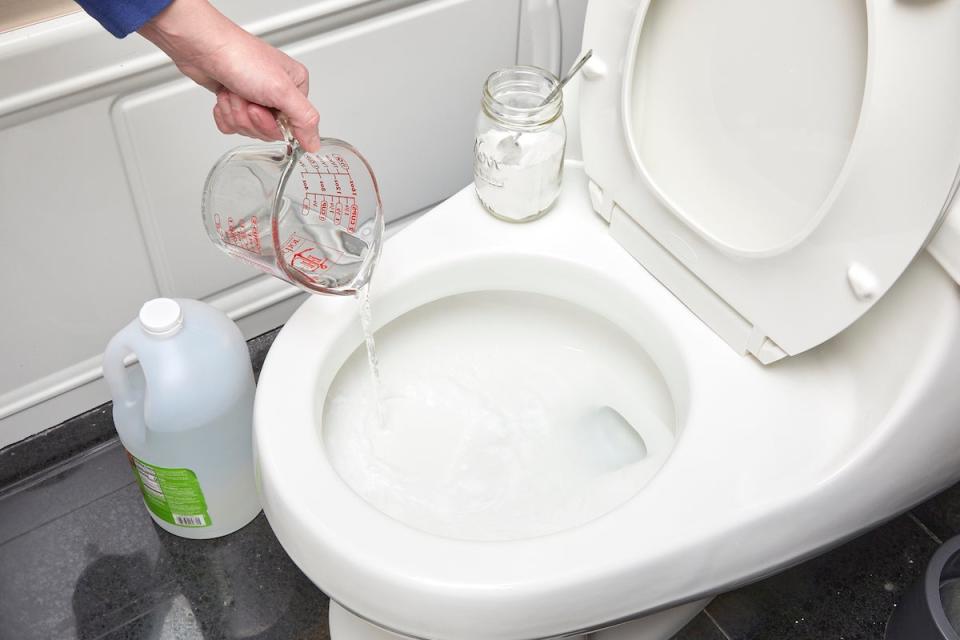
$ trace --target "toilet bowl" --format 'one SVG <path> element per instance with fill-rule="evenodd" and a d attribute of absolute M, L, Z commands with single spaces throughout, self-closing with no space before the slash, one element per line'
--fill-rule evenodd
<path fill-rule="evenodd" d="M 889 141 L 893 161 L 873 146 L 872 118 L 893 117 L 909 106 L 880 101 L 888 81 L 877 67 L 919 36 L 894 29 L 938 25 L 926 34 L 928 49 L 956 47 L 960 3 L 870 3 L 866 18 L 850 5 L 847 18 L 881 41 L 869 50 L 862 113 L 821 206 L 764 220 L 737 189 L 737 169 L 722 177 L 717 210 L 704 213 L 705 193 L 677 194 L 684 177 L 702 178 L 710 167 L 680 167 L 642 119 L 676 111 L 686 90 L 653 73 L 683 16 L 654 2 L 590 3 L 584 43 L 596 51 L 581 91 L 584 162 L 566 163 L 563 194 L 546 217 L 525 226 L 501 222 L 486 214 L 470 186 L 388 240 L 371 289 L 385 419 L 378 416 L 356 300 L 314 296 L 297 311 L 275 340 L 260 376 L 255 413 L 257 478 L 264 510 L 281 544 L 306 575 L 330 596 L 332 637 L 510 640 L 579 636 L 666 640 L 718 593 L 788 567 L 896 514 L 960 478 L 960 396 L 960 294 L 955 279 L 923 247 L 933 235 L 940 250 L 957 234 L 949 207 L 960 155 L 960 119 L 934 101 L 960 93 L 957 81 L 923 95 L 924 128 Z M 699 120 L 701 137 L 675 141 L 691 153 L 714 131 Z M 676 108 L 666 110 L 648 95 L 638 107 L 638 81 Z M 716 221 L 739 212 L 765 228 L 755 232 L 740 219 L 725 227 Z M 883 192 L 867 218 L 858 205 L 871 189 Z M 767 186 L 762 206 L 776 204 L 785 191 Z M 707 2 L 672 0 L 674 9 L 703 10 Z M 895 167 L 904 171 L 902 185 L 879 180 Z M 758 2 L 736 0 L 729 6 L 761 12 Z M 904 222 L 897 206 L 918 212 Z"/>

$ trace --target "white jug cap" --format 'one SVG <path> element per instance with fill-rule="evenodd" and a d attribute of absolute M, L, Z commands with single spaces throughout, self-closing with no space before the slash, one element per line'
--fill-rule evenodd
<path fill-rule="evenodd" d="M 150 334 L 161 336 L 169 336 L 178 332 L 183 324 L 183 317 L 181 307 L 175 300 L 168 298 L 158 298 L 146 302 L 141 308 L 139 315 L 139 321 L 143 329 Z"/>

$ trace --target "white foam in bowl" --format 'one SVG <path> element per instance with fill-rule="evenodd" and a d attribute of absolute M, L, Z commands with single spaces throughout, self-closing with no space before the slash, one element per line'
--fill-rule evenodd
<path fill-rule="evenodd" d="M 461 539 L 502 540 L 536 536 L 578 526 L 614 509 L 639 491 L 661 467 L 673 447 L 676 421 L 672 399 L 660 372 L 641 346 L 608 320 L 572 304 L 542 295 L 516 292 L 479 292 L 444 298 L 399 317 L 377 333 L 387 419 L 384 426 L 377 419 L 365 350 L 359 348 L 342 367 L 329 390 L 324 407 L 322 430 L 327 452 L 335 469 L 349 486 L 377 509 L 422 531 Z"/>

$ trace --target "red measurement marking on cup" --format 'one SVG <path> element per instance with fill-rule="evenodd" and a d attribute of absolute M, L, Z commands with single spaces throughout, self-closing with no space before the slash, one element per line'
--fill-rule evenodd
<path fill-rule="evenodd" d="M 333 223 L 344 228 L 349 232 L 355 232 L 359 218 L 359 208 L 356 202 L 357 196 L 357 187 L 350 170 L 349 163 L 338 153 L 318 156 L 304 155 L 299 162 L 301 183 L 304 193 L 300 214 L 307 218 L 311 212 L 315 212 L 320 222 L 324 222 L 330 219 L 332 213 Z"/>
<path fill-rule="evenodd" d="M 293 254 L 291 258 L 291 266 L 298 271 L 307 274 L 315 272 L 318 270 L 326 271 L 329 267 L 327 257 L 322 257 L 310 254 L 314 248 L 308 248 L 300 252 Z"/>
<path fill-rule="evenodd" d="M 324 222 L 332 218 L 333 223 L 344 228 L 350 232 L 356 231 L 359 215 L 359 208 L 354 198 L 349 196 L 339 196 L 328 194 L 307 193 L 301 205 L 301 215 L 308 219 L 311 214 L 315 214 L 320 222 Z"/>
<path fill-rule="evenodd" d="M 349 206 L 350 215 L 348 229 L 350 232 L 354 232 L 357 227 L 358 218 L 359 214 L 359 207 L 354 203 Z"/>
<path fill-rule="evenodd" d="M 329 269 L 331 260 L 336 263 L 343 259 L 343 251 L 314 242 L 296 233 L 292 233 L 282 246 L 281 251 L 288 266 L 309 278 L 315 280 L 310 274 Z"/>
<path fill-rule="evenodd" d="M 216 231 L 224 243 L 256 254 L 261 254 L 261 246 L 258 220 L 256 216 L 252 216 L 236 221 L 231 217 L 227 218 L 226 227 L 224 228 L 219 214 L 215 214 L 214 221 Z"/>

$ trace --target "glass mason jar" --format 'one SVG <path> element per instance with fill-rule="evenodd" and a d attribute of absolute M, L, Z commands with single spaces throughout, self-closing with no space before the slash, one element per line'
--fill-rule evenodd
<path fill-rule="evenodd" d="M 495 217 L 512 222 L 527 222 L 541 217 L 555 201 L 560 192 L 566 135 L 561 91 L 547 102 L 543 102 L 558 85 L 557 77 L 545 70 L 536 67 L 518 66 L 499 70 L 489 76 L 484 86 L 481 111 L 478 117 L 474 149 L 474 174 L 476 191 L 483 206 Z"/>

